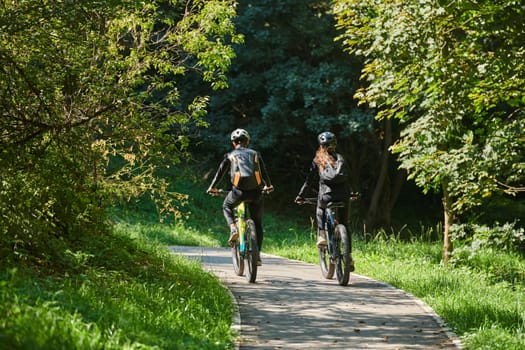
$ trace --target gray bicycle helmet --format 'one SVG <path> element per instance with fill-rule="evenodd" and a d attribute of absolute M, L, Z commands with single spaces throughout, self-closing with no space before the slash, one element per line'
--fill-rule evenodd
<path fill-rule="evenodd" d="M 231 141 L 235 142 L 238 141 L 249 141 L 250 139 L 249 133 L 246 130 L 242 129 L 235 129 L 231 134 Z"/>
<path fill-rule="evenodd" d="M 318 138 L 319 144 L 323 146 L 335 146 L 336 144 L 336 138 L 334 134 L 330 132 L 324 132 L 320 134 L 319 133 Z"/>

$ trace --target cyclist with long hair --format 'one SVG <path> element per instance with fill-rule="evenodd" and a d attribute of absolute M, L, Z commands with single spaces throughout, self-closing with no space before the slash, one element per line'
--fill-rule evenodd
<path fill-rule="evenodd" d="M 349 199 L 351 194 L 351 190 L 347 179 L 348 173 L 342 155 L 336 152 L 336 147 L 337 143 L 335 135 L 330 132 L 322 132 L 318 137 L 319 146 L 309 169 L 306 179 L 297 196 L 295 202 L 299 203 L 304 201 L 304 195 L 312 186 L 315 180 L 318 180 L 318 198 L 316 212 L 316 218 L 318 237 L 316 246 L 321 247 L 327 244 L 326 235 L 323 225 L 325 217 L 325 208 L 329 202 L 344 202 L 344 207 L 338 208 L 338 216 L 341 223 L 347 226 L 349 214 Z M 343 181 L 328 181 L 324 180 L 322 174 L 328 168 L 335 168 L 337 163 L 342 164 L 343 168 L 341 171 Z"/>

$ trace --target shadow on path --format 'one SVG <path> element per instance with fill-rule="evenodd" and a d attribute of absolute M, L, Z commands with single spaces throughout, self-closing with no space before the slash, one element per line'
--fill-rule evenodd
<path fill-rule="evenodd" d="M 259 268 L 256 283 L 249 284 L 243 276 L 236 276 L 233 270 L 230 248 L 174 247 L 170 250 L 192 259 L 200 260 L 205 268 L 218 276 L 234 295 L 239 306 L 240 322 L 239 348 L 244 349 L 387 349 L 397 350 L 412 349 L 461 349 L 459 341 L 446 327 L 438 316 L 425 304 L 409 294 L 383 283 L 355 274 L 351 275 L 350 284 L 345 287 L 338 285 L 337 281 L 323 279 L 319 266 L 262 254 L 263 266 Z"/>

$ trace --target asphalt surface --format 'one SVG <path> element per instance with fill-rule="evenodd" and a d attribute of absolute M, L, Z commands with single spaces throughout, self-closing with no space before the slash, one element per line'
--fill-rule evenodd
<path fill-rule="evenodd" d="M 348 287 L 339 286 L 336 279 L 328 280 L 323 278 L 319 266 L 268 255 L 262 254 L 263 266 L 259 266 L 256 283 L 249 284 L 244 276 L 236 276 L 232 268 L 231 250 L 227 248 L 213 248 L 172 246 L 171 250 L 186 257 L 202 261 L 203 267 L 218 276 L 234 297 L 238 306 L 238 312 L 232 325 L 238 332 L 237 347 L 241 349 L 388 349 L 395 350 L 418 349 L 460 349 L 462 344 L 430 307 L 410 294 L 378 281 L 352 273 Z M 360 263 L 356 260 L 356 273 Z"/>

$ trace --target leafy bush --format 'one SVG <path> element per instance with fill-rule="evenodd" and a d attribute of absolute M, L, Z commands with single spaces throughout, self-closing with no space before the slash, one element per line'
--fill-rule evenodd
<path fill-rule="evenodd" d="M 505 224 L 491 227 L 474 224 L 468 224 L 454 225 L 451 227 L 452 239 L 455 243 L 459 243 L 461 248 L 455 250 L 456 255 L 461 252 L 467 251 L 474 255 L 476 251 L 485 248 L 494 248 L 504 250 L 504 251 L 525 253 L 525 229 L 516 227 L 516 223 L 505 223 Z"/>
<path fill-rule="evenodd" d="M 503 224 L 505 225 L 491 227 L 469 224 L 457 225 L 453 226 L 453 238 L 456 246 L 453 252 L 450 262 L 455 266 L 466 266 L 486 273 L 490 276 L 493 283 L 504 281 L 511 284 L 513 288 L 517 285 L 521 285 L 525 286 L 525 266 L 517 255 L 522 255 L 524 251 L 525 236 L 523 228 L 516 228 L 514 224 L 510 223 Z"/>

